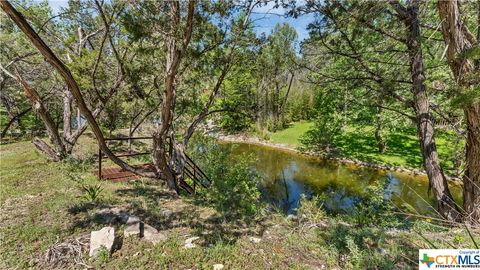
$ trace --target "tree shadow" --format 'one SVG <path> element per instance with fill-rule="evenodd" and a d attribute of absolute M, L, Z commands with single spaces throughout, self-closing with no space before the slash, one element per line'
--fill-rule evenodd
<path fill-rule="evenodd" d="M 114 192 L 122 199 L 122 203 L 113 205 L 103 204 L 82 204 L 72 205 L 68 210 L 74 220 L 70 228 L 72 232 L 80 230 L 98 228 L 98 225 L 109 226 L 119 228 L 127 221 L 122 219 L 122 213 L 139 217 L 141 221 L 155 228 L 160 232 L 167 232 L 172 230 L 201 237 L 202 241 L 198 241 L 198 245 L 207 246 L 220 242 L 234 242 L 239 238 L 246 235 L 262 235 L 266 228 L 263 220 L 257 220 L 258 224 L 253 227 L 240 222 L 229 222 L 210 208 L 196 204 L 188 198 L 182 198 L 156 185 L 135 183 L 119 189 Z"/>
<path fill-rule="evenodd" d="M 421 154 L 419 149 L 418 140 L 414 139 L 408 134 L 412 132 L 405 131 L 405 134 L 393 133 L 385 135 L 385 137 L 387 144 L 387 152 L 381 155 L 378 151 L 377 145 L 374 135 L 367 132 L 348 132 L 344 133 L 338 138 L 337 143 L 338 147 L 342 149 L 342 155 L 355 158 L 363 161 L 372 162 L 382 162 L 379 156 L 383 155 L 386 157 L 395 157 L 404 160 L 409 167 L 421 167 L 422 161 Z"/>

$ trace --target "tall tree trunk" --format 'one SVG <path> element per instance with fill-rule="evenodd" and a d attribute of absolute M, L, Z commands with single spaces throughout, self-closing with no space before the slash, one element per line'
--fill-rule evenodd
<path fill-rule="evenodd" d="M 408 30 L 407 44 L 410 61 L 411 76 L 413 84 L 412 89 L 413 99 L 417 125 L 417 130 L 420 143 L 420 147 L 423 157 L 424 168 L 429 178 L 429 187 L 433 192 L 436 202 L 437 210 L 444 218 L 454 221 L 458 220 L 461 216 L 458 208 L 449 191 L 448 184 L 441 167 L 435 143 L 433 118 L 430 109 L 430 105 L 426 88 L 424 83 L 425 78 L 422 51 L 420 28 L 418 14 L 418 0 L 409 0 L 406 9 L 397 2 L 391 2 L 404 22 Z"/>
<path fill-rule="evenodd" d="M 25 95 L 29 101 L 33 109 L 43 122 L 47 131 L 50 140 L 54 146 L 55 150 L 51 149 L 49 145 L 45 143 L 41 144 L 39 138 L 34 138 L 34 144 L 38 149 L 46 154 L 51 160 L 55 161 L 59 161 L 66 157 L 66 150 L 63 141 L 53 120 L 50 114 L 44 105 L 38 93 L 35 89 L 28 85 L 26 81 L 17 74 L 17 80 L 22 86 L 24 90 Z"/>
<path fill-rule="evenodd" d="M 176 1 L 170 1 L 171 34 L 167 36 L 166 49 L 166 71 L 164 85 L 164 89 L 161 112 L 161 124 L 154 134 L 153 150 L 152 157 L 158 174 L 167 181 L 169 188 L 178 192 L 178 183 L 179 178 L 183 177 L 183 167 L 178 165 L 184 164 L 184 156 L 183 149 L 177 148 L 175 141 L 174 134 L 173 119 L 175 111 L 176 87 L 176 79 L 180 63 L 190 42 L 193 26 L 193 19 L 195 12 L 195 0 L 188 3 L 188 11 L 186 19 L 186 23 L 181 44 L 177 45 L 177 37 L 176 33 L 181 24 L 181 18 L 180 3 Z M 181 155 L 176 151 L 182 151 Z M 183 160 L 176 160 L 183 157 Z"/>
<path fill-rule="evenodd" d="M 464 53 L 474 45 L 478 46 L 480 36 L 475 40 L 474 36 L 467 27 L 461 17 L 458 0 L 452 0 L 448 1 L 438 1 L 437 5 L 442 26 L 442 33 L 447 47 L 446 54 L 450 68 L 456 81 L 460 87 L 458 94 L 462 94 L 467 89 L 479 86 L 475 79 L 479 77 L 474 75 L 480 69 L 479 64 L 467 59 L 463 57 Z M 467 127 L 466 154 L 466 169 L 463 178 L 464 187 L 463 194 L 463 207 L 466 213 L 466 221 L 472 223 L 480 223 L 480 101 L 472 101 L 463 108 Z"/>
<path fill-rule="evenodd" d="M 64 138 L 69 138 L 71 135 L 71 114 L 72 96 L 69 90 L 66 88 L 64 91 L 64 97 L 63 102 L 64 100 L 63 113 L 63 134 Z"/>
<path fill-rule="evenodd" d="M 463 196 L 464 202 L 463 206 L 467 215 L 467 221 L 474 223 L 480 223 L 480 104 L 479 103 L 467 107 L 464 111 L 466 116 L 467 126 L 466 160 L 466 168 L 464 176 L 464 189 Z"/>
<path fill-rule="evenodd" d="M 382 117 L 383 109 L 383 97 L 380 93 L 377 99 L 377 104 L 376 111 L 377 109 L 376 116 L 376 123 L 375 136 L 379 153 L 383 153 L 382 154 L 386 152 L 386 143 L 382 135 L 383 125 Z"/>
<path fill-rule="evenodd" d="M 161 121 L 160 128 L 154 134 L 154 146 L 152 155 L 158 174 L 162 173 L 170 189 L 176 190 L 178 193 L 178 187 L 175 179 L 173 170 L 169 167 L 169 157 L 171 157 L 171 152 L 168 151 L 168 147 L 174 145 L 176 141 L 172 140 L 168 141 L 170 133 L 173 132 L 173 118 L 175 106 L 176 89 L 175 88 L 175 80 L 181 56 L 177 49 L 175 37 L 170 37 L 170 39 L 167 43 L 167 58 L 166 67 L 167 73 L 165 79 L 165 88 L 162 101 L 161 116 Z"/>

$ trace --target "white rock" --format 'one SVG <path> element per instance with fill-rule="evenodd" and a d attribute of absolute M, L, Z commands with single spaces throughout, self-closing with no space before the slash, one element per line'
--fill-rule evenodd
<path fill-rule="evenodd" d="M 141 225 L 140 220 L 138 217 L 134 216 L 129 216 L 126 222 L 126 225 L 124 229 L 124 237 L 126 238 L 132 236 L 140 237 L 141 233 Z"/>
<path fill-rule="evenodd" d="M 153 235 L 158 233 L 158 230 L 151 226 L 145 223 L 143 223 L 143 226 L 141 236 L 145 237 L 149 237 Z"/>
<path fill-rule="evenodd" d="M 188 249 L 196 247 L 196 245 L 192 243 L 188 243 L 184 245 L 184 248 Z"/>
<path fill-rule="evenodd" d="M 171 209 L 164 208 L 166 209 L 162 209 L 160 212 L 160 216 L 161 215 L 167 219 L 169 219 L 174 215 L 173 211 L 169 210 Z"/>
<path fill-rule="evenodd" d="M 260 243 L 261 242 L 261 238 L 253 237 L 251 237 L 253 236 L 249 237 L 250 242 L 256 243 Z"/>
<path fill-rule="evenodd" d="M 192 244 L 193 242 L 194 241 L 200 238 L 198 237 L 193 237 L 189 238 L 185 240 L 185 244 Z"/>
<path fill-rule="evenodd" d="M 190 248 L 194 248 L 196 245 L 192 242 L 198 239 L 200 238 L 198 237 L 192 237 L 187 239 L 186 238 L 184 247 L 188 249 Z"/>
<path fill-rule="evenodd" d="M 90 243 L 90 247 L 89 256 L 92 257 L 96 257 L 103 246 L 108 252 L 111 252 L 113 245 L 115 237 L 114 232 L 114 228 L 112 227 L 105 227 L 98 231 L 93 231 L 91 232 Z"/>
<path fill-rule="evenodd" d="M 213 264 L 213 269 L 216 270 L 220 270 L 224 268 L 224 265 L 222 264 L 215 264 L 214 266 Z"/>
<path fill-rule="evenodd" d="M 158 231 L 158 230 L 151 226 L 147 224 L 143 223 L 143 230 L 141 233 L 145 240 L 155 245 L 158 243 L 167 239 L 167 237 L 163 234 L 159 232 Z"/>
<path fill-rule="evenodd" d="M 138 223 L 140 223 L 140 218 L 136 216 L 129 216 L 126 222 L 124 222 L 128 225 Z"/>
<path fill-rule="evenodd" d="M 286 219 L 289 220 L 296 220 L 297 218 L 297 216 L 292 214 L 289 214 Z"/>

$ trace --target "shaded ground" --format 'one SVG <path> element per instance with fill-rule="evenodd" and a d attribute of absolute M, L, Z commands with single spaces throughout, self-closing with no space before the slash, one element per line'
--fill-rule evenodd
<path fill-rule="evenodd" d="M 44 260 L 45 251 L 53 245 L 87 235 L 93 230 L 97 230 L 108 224 L 115 226 L 119 243 L 112 255 L 93 261 L 84 256 L 86 263 L 99 269 L 212 269 L 214 264 L 221 263 L 228 269 L 409 269 L 416 266 L 417 248 L 429 246 L 422 238 L 406 230 L 392 232 L 386 229 L 352 226 L 325 215 L 317 208 L 299 213 L 300 220 L 291 220 L 277 213 L 264 211 L 251 223 L 237 222 L 226 222 L 210 207 L 197 205 L 191 197 L 175 197 L 160 184 L 147 180 L 130 183 L 114 183 L 102 182 L 101 202 L 97 204 L 87 203 L 84 192 L 79 188 L 83 184 L 98 184 L 97 179 L 90 173 L 96 164 L 89 156 L 95 152 L 95 146 L 87 138 L 79 152 L 84 160 L 71 160 L 62 164 L 51 163 L 34 150 L 29 141 L 0 146 L 0 269 L 22 269 L 31 267 L 37 269 L 52 269 Z M 97 213 L 103 207 L 117 207 L 136 215 L 166 235 L 169 239 L 156 245 L 133 239 L 122 239 L 123 226 L 117 223 L 110 223 Z M 449 247 L 444 239 L 448 238 L 459 246 L 468 246 L 468 236 L 463 232 L 441 228 L 435 235 L 429 238 L 440 247 Z M 185 239 L 192 236 L 199 236 L 196 248 L 188 249 L 183 248 Z M 433 227 L 426 224 L 416 229 L 431 232 Z M 82 268 L 86 267 L 73 263 L 59 268 Z M 262 239 L 258 244 L 250 240 L 252 236 Z"/>

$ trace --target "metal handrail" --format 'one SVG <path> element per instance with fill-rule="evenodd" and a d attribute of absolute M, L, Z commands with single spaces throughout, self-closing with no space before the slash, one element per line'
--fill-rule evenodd
<path fill-rule="evenodd" d="M 208 176 L 204 173 L 198 165 L 196 165 L 192 159 L 185 153 L 186 159 L 187 157 L 187 163 L 185 164 L 188 164 L 193 167 L 194 167 L 194 169 L 198 170 L 203 177 L 209 182 L 210 185 L 211 181 Z"/>

